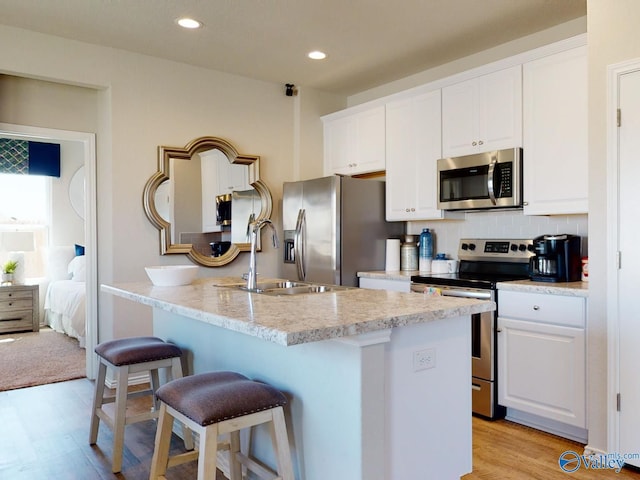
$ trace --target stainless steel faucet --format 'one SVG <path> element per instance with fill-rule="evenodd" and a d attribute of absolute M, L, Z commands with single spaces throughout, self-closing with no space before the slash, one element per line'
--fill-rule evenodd
<path fill-rule="evenodd" d="M 250 245 L 251 243 L 250 254 L 249 269 L 247 275 L 247 283 L 246 288 L 250 291 L 256 291 L 257 289 L 256 253 L 257 245 L 257 236 L 263 226 L 268 225 L 272 232 L 272 239 L 274 247 L 278 248 L 279 244 L 276 230 L 272 222 L 268 219 L 263 219 L 250 224 Z"/>

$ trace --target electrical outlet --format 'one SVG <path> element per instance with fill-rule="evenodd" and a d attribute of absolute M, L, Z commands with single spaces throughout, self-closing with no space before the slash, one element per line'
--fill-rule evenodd
<path fill-rule="evenodd" d="M 415 372 L 427 369 L 435 368 L 436 364 L 436 350 L 433 348 L 426 349 L 413 352 L 413 371 Z"/>

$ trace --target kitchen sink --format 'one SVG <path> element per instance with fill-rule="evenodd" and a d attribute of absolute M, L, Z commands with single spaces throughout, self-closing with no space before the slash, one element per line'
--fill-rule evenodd
<path fill-rule="evenodd" d="M 318 284 L 305 282 L 289 281 L 280 281 L 276 282 L 266 282 L 258 283 L 256 291 L 247 289 L 246 285 L 232 285 L 228 287 L 262 294 L 275 296 L 284 295 L 314 294 L 340 291 L 352 289 L 357 287 L 353 287 L 334 285 Z"/>

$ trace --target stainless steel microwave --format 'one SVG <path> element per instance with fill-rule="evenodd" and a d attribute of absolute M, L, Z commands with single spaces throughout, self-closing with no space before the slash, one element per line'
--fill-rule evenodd
<path fill-rule="evenodd" d="M 438 179 L 437 186 L 438 208 L 445 210 L 470 210 L 500 208 L 522 208 L 522 149 L 514 148 L 464 156 L 441 159 L 437 161 L 437 171 Z"/>

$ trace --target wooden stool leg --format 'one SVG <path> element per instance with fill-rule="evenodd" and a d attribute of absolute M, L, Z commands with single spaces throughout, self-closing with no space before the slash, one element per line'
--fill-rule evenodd
<path fill-rule="evenodd" d="M 213 424 L 204 429 L 204 433 L 200 437 L 200 453 L 198 459 L 198 471 L 197 480 L 208 480 L 215 479 L 216 475 L 217 452 L 218 440 L 218 424 Z"/>
<path fill-rule="evenodd" d="M 156 411 L 159 409 L 159 401 L 155 397 L 155 393 L 160 386 L 159 376 L 158 369 L 153 369 L 149 371 L 150 377 L 150 384 L 152 392 L 153 400 L 153 406 Z"/>
<path fill-rule="evenodd" d="M 150 480 L 154 480 L 165 475 L 167 468 L 169 455 L 170 443 L 174 419 L 167 411 L 166 405 L 161 403 L 155 440 L 154 453 L 152 459 L 150 473 Z"/>
<path fill-rule="evenodd" d="M 195 446 L 192 432 L 186 425 L 182 424 L 182 434 L 186 451 L 187 450 L 194 450 Z M 181 360 L 178 356 L 177 358 L 173 358 L 171 368 L 170 370 L 171 380 L 181 378 L 183 377 L 183 374 Z"/>
<path fill-rule="evenodd" d="M 105 383 L 107 367 L 104 363 L 100 362 L 98 374 L 96 381 L 93 405 L 90 428 L 89 443 L 90 445 L 94 445 L 97 441 L 100 419 L 96 412 L 102 407 L 104 395 Z"/>
<path fill-rule="evenodd" d="M 294 477 L 289 444 L 283 408 L 278 407 L 272 410 L 271 434 L 276 456 L 278 473 L 282 480 L 294 480 Z"/>
<path fill-rule="evenodd" d="M 238 460 L 236 456 L 240 451 L 240 436 L 239 431 L 234 431 L 230 433 L 229 465 L 230 475 L 230 480 L 242 480 L 242 466 Z"/>
<path fill-rule="evenodd" d="M 124 443 L 124 437 L 126 421 L 126 409 L 128 390 L 128 376 L 129 366 L 121 366 L 116 369 L 118 378 L 117 379 L 113 435 L 114 437 L 113 449 L 112 472 L 117 473 L 121 471 Z"/>

